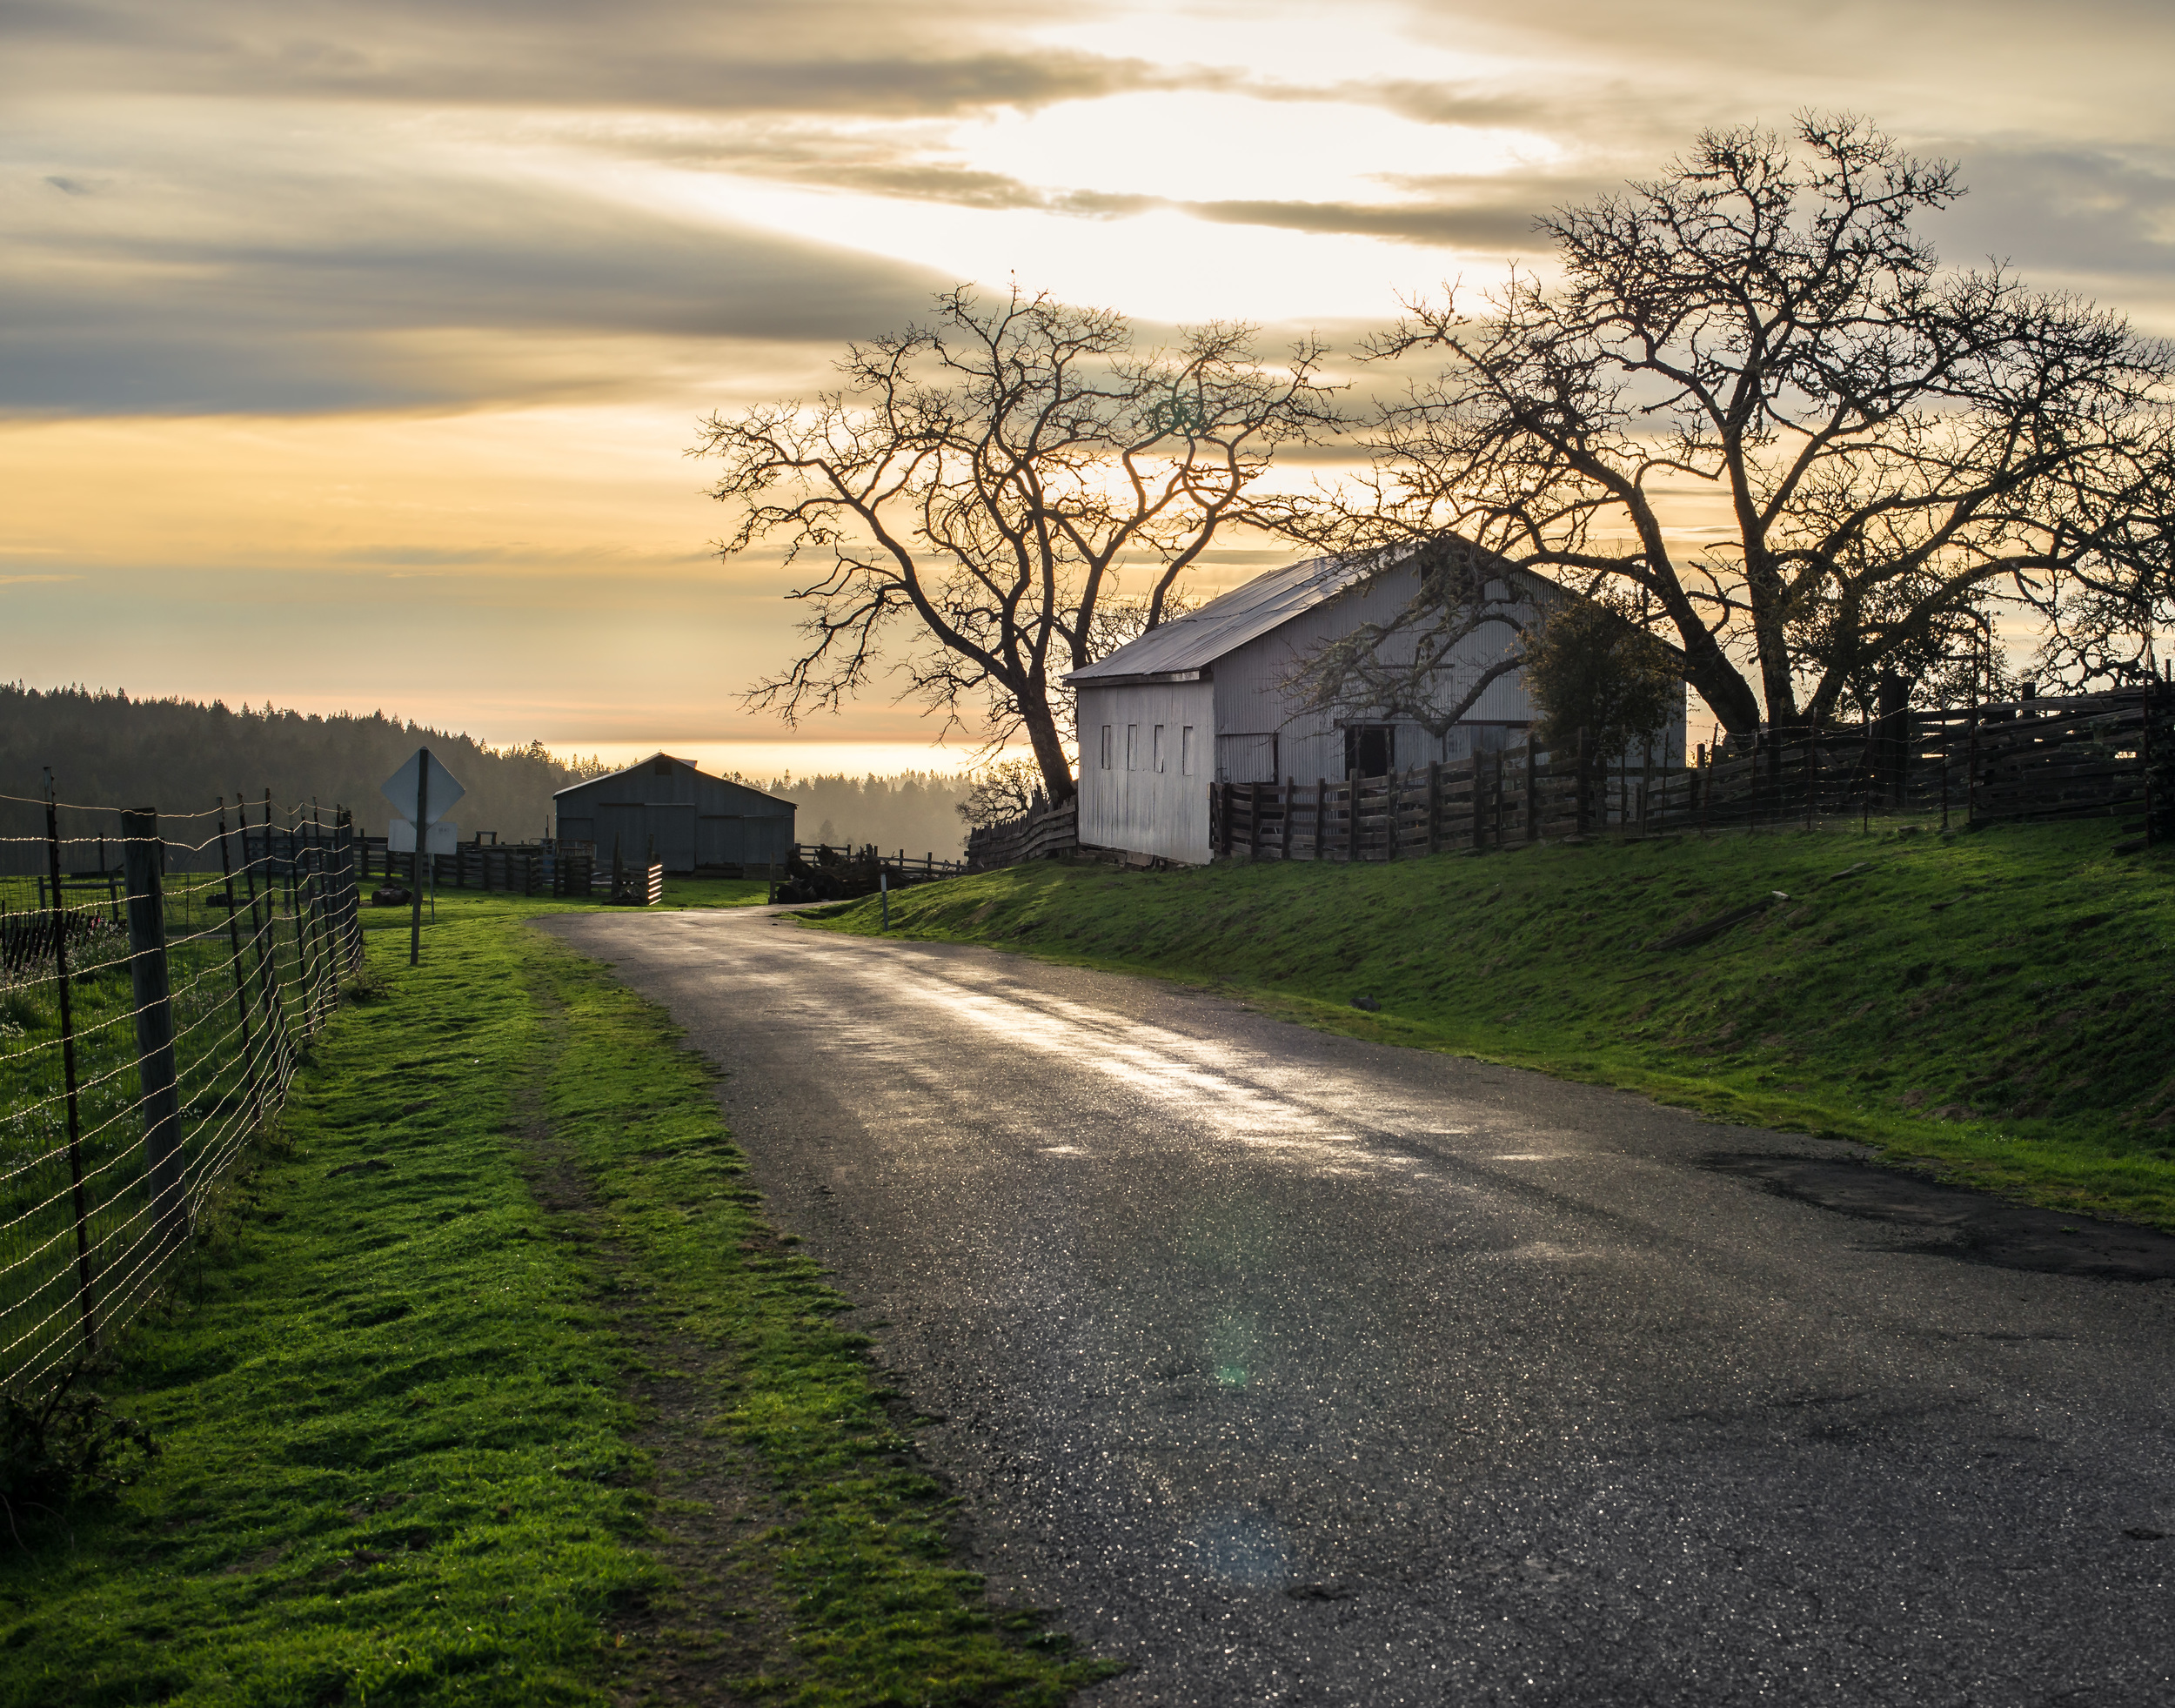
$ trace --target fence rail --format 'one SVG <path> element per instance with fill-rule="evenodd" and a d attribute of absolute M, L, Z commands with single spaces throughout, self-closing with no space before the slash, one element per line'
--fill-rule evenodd
<path fill-rule="evenodd" d="M 177 816 L 71 806 L 70 828 L 91 823 L 93 834 L 61 836 L 57 802 L 14 801 L 45 809 L 46 835 L 0 837 L 17 868 L 39 854 L 46 870 L 0 877 L 0 1387 L 36 1390 L 71 1359 L 109 1343 L 152 1296 L 187 1243 L 211 1186 L 283 1104 L 305 1043 L 333 1010 L 342 975 L 361 965 L 355 840 L 345 813 L 325 823 L 312 808 L 292 809 L 276 823 L 268 797 L 258 825 L 223 807 Z"/>
<path fill-rule="evenodd" d="M 1079 847 L 1077 800 L 1054 808 L 1039 805 L 1020 818 L 969 832 L 963 869 L 978 873 L 1067 852 Z"/>
<path fill-rule="evenodd" d="M 1462 847 L 1492 847 L 1611 830 L 1675 830 L 1900 814 L 1942 816 L 1967 823 L 2144 814 L 2150 835 L 2175 834 L 2175 692 L 2162 685 L 2096 695 L 1994 703 L 1758 737 L 1708 754 L 1690 767 L 1604 763 L 1520 747 L 1382 776 L 1210 785 L 1211 843 L 1220 854 L 1302 860 L 1385 861 Z"/>

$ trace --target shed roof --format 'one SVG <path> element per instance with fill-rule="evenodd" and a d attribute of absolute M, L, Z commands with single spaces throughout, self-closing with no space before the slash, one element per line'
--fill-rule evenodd
<path fill-rule="evenodd" d="M 1100 660 L 1069 673 L 1064 680 L 1074 685 L 1195 672 L 1373 576 L 1409 563 L 1440 547 L 1462 548 L 1493 559 L 1497 575 L 1543 599 L 1564 591 L 1544 578 L 1518 568 L 1451 534 L 1419 546 L 1394 548 L 1390 553 L 1313 558 L 1268 572 L 1186 614 L 1169 620 Z"/>
<path fill-rule="evenodd" d="M 748 785 L 702 772 L 696 762 L 660 750 L 626 767 L 583 780 L 554 792 L 553 799 L 645 772 L 659 759 L 666 759 L 684 767 L 703 780 L 740 791 L 793 811 L 797 803 L 770 795 Z"/>
<path fill-rule="evenodd" d="M 1198 670 L 1346 589 L 1376 569 L 1375 560 L 1331 556 L 1304 560 L 1265 573 L 1187 613 L 1168 620 L 1100 660 L 1069 673 L 1065 680 L 1071 684 Z"/>

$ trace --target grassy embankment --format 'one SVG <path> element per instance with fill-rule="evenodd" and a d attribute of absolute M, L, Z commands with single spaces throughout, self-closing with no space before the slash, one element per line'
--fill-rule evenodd
<path fill-rule="evenodd" d="M 892 899 L 893 934 L 980 941 L 1050 957 L 1229 986 L 1263 1007 L 1357 1035 L 1462 1054 L 1629 1088 L 1730 1122 L 1846 1135 L 1879 1145 L 1887 1159 L 2048 1206 L 2175 1228 L 2175 851 L 2116 856 L 2119 832 L 2105 823 L 1992 828 L 1970 834 L 1792 832 L 1448 854 L 1387 865 L 1239 864 L 1148 874 L 1049 862 L 908 891 Z M 1649 944 L 1779 889 L 1790 899 L 1706 943 L 1667 952 Z M 876 904 L 863 902 L 825 921 L 831 929 L 873 931 Z"/>
<path fill-rule="evenodd" d="M 768 1701 L 1051 1704 L 1096 1669 L 1065 1662 L 1027 1614 L 995 1618 L 946 1552 L 942 1493 L 920 1468 L 817 1268 L 768 1229 L 694 1058 L 659 1012 L 519 922 L 552 904 L 442 894 L 421 968 L 405 967 L 405 914 L 371 913 L 371 984 L 318 1039 L 277 1135 L 232 1181 L 170 1305 L 132 1331 L 99 1383 L 118 1408 L 147 1421 L 165 1448 L 148 1476 L 109 1508 L 16 1516 L 27 1546 L 0 1541 L 0 1703 L 20 1704 L 575 1703 L 715 1698 L 720 1686 Z M 668 898 L 681 906 L 762 899 L 755 887 Z"/>

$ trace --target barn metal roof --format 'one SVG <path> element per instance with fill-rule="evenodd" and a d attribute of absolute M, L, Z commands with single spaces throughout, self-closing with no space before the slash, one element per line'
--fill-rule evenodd
<path fill-rule="evenodd" d="M 701 780 L 739 790 L 789 808 L 795 807 L 795 803 L 771 795 L 749 785 L 702 772 L 694 761 L 660 750 L 626 767 L 587 779 L 554 792 L 553 799 L 646 771 L 658 759 L 666 759 L 686 767 Z"/>
<path fill-rule="evenodd" d="M 1167 621 L 1100 660 L 1069 673 L 1065 680 L 1071 684 L 1195 671 L 1339 593 L 1378 568 L 1375 559 L 1330 557 L 1303 560 L 1265 573 L 1183 615 Z"/>

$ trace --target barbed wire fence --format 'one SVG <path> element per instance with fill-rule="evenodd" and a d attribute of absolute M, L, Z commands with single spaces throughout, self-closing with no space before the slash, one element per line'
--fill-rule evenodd
<path fill-rule="evenodd" d="M 277 808 L 266 790 L 254 816 L 241 797 L 181 815 L 57 800 L 49 774 L 44 796 L 0 795 L 17 827 L 32 807 L 44 815 L 44 835 L 0 834 L 0 1389 L 36 1393 L 75 1362 L 110 1344 L 156 1293 L 189 1244 L 214 1184 L 280 1110 L 307 1042 L 337 1006 L 341 979 L 361 971 L 363 946 L 351 817 L 310 804 Z"/>

